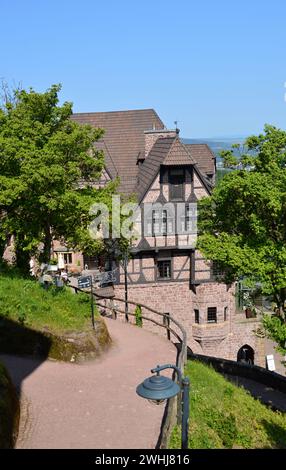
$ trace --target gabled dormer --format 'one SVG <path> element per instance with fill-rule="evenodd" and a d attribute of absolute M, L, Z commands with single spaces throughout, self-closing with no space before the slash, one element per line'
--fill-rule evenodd
<path fill-rule="evenodd" d="M 137 249 L 152 249 L 189 247 L 194 246 L 194 240 L 196 236 L 194 229 L 194 219 L 196 219 L 196 208 L 189 203 L 196 203 L 201 197 L 209 195 L 210 191 L 209 183 L 198 167 L 197 163 L 192 157 L 176 132 L 171 135 L 159 136 L 155 141 L 145 159 L 139 166 L 137 195 L 141 210 L 140 219 L 137 220 L 137 230 L 142 232 L 141 241 L 138 238 Z M 152 133 L 154 138 L 160 131 Z"/>
<path fill-rule="evenodd" d="M 204 194 L 207 195 L 210 191 L 209 183 L 206 178 L 199 169 L 197 163 L 190 154 L 187 148 L 181 141 L 176 131 L 171 131 L 167 131 L 169 134 L 162 138 L 160 131 L 153 132 L 154 143 L 151 148 L 144 161 L 139 167 L 138 180 L 138 196 L 139 204 L 151 200 L 155 202 L 159 197 L 161 201 L 170 202 L 179 202 L 200 199 Z M 160 136 L 155 141 L 156 134 Z"/>

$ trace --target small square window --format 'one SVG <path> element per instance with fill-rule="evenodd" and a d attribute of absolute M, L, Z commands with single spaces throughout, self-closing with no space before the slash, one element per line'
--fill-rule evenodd
<path fill-rule="evenodd" d="M 215 307 L 209 307 L 207 311 L 207 322 L 210 323 L 216 323 L 217 321 L 217 308 Z"/>
<path fill-rule="evenodd" d="M 195 323 L 199 323 L 199 310 L 198 309 L 194 309 L 195 317 Z"/>
<path fill-rule="evenodd" d="M 162 260 L 157 262 L 157 267 L 158 279 L 170 279 L 171 277 L 171 260 Z"/>
<path fill-rule="evenodd" d="M 72 253 L 64 253 L 64 263 L 67 264 L 72 264 Z"/>

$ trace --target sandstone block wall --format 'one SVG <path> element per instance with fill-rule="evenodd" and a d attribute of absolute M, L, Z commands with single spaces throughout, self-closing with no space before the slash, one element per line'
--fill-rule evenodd
<path fill-rule="evenodd" d="M 264 356 L 263 341 L 255 336 L 254 331 L 258 325 L 257 320 L 247 319 L 235 313 L 235 303 L 234 288 L 218 283 L 208 283 L 197 286 L 195 294 L 190 288 L 188 282 L 140 284 L 128 286 L 128 296 L 129 300 L 147 305 L 161 312 L 167 312 L 183 325 L 188 334 L 188 345 L 195 353 L 236 360 L 238 351 L 241 347 L 247 344 L 255 350 L 255 364 L 264 366 Z M 166 330 L 144 320 L 144 328 L 166 337 Z M 207 307 L 217 307 L 217 323 L 207 323 Z M 115 296 L 124 299 L 124 287 L 118 284 L 115 288 Z M 200 309 L 200 324 L 195 323 L 194 308 Z M 157 321 L 161 321 L 157 315 L 148 313 L 143 311 L 143 313 Z M 224 320 L 224 310 L 227 306 L 227 316 Z M 174 330 L 180 333 L 176 326 Z M 124 309 L 123 303 L 119 306 Z"/>

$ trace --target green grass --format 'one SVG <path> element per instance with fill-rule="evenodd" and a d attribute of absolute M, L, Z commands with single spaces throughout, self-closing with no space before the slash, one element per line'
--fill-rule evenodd
<path fill-rule="evenodd" d="M 83 293 L 73 294 L 68 288 L 58 289 L 52 287 L 46 291 L 37 281 L 24 278 L 11 271 L 5 272 L 3 270 L 0 274 L 0 317 L 17 322 L 33 329 L 40 330 L 48 330 L 54 333 L 60 333 L 66 331 L 76 331 L 86 329 L 90 324 L 90 300 L 89 296 Z"/>
<path fill-rule="evenodd" d="M 286 415 L 278 412 L 274 412 L 256 400 L 244 389 L 236 386 L 229 382 L 211 368 L 196 361 L 189 361 L 186 367 L 186 372 L 191 381 L 190 404 L 189 435 L 189 447 L 198 449 L 235 448 L 286 448 Z M 175 426 L 170 441 L 169 448 L 180 448 L 180 429 Z"/>

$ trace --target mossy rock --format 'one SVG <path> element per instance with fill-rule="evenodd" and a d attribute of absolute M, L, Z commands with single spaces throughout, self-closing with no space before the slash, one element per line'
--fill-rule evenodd
<path fill-rule="evenodd" d="M 71 332 L 60 336 L 49 333 L 46 333 L 47 337 L 51 340 L 51 344 L 49 352 L 49 357 L 58 360 L 74 362 L 80 362 L 88 359 L 92 359 L 97 357 L 111 345 L 111 339 L 104 321 L 100 318 L 95 320 L 95 329 L 79 333 Z"/>
<path fill-rule="evenodd" d="M 9 354 L 26 355 L 37 357 L 49 357 L 58 360 L 76 362 L 97 357 L 111 344 L 111 339 L 104 321 L 101 317 L 95 318 L 95 329 L 90 328 L 81 332 L 66 332 L 57 334 L 51 331 L 47 328 L 41 331 L 31 329 L 24 325 L 4 319 L 0 323 L 0 352 Z"/>
<path fill-rule="evenodd" d="M 16 392 L 9 376 L 4 366 L 0 362 L 0 449 L 4 449 L 13 448 L 16 440 L 19 422 L 20 409 L 19 402 Z"/>

